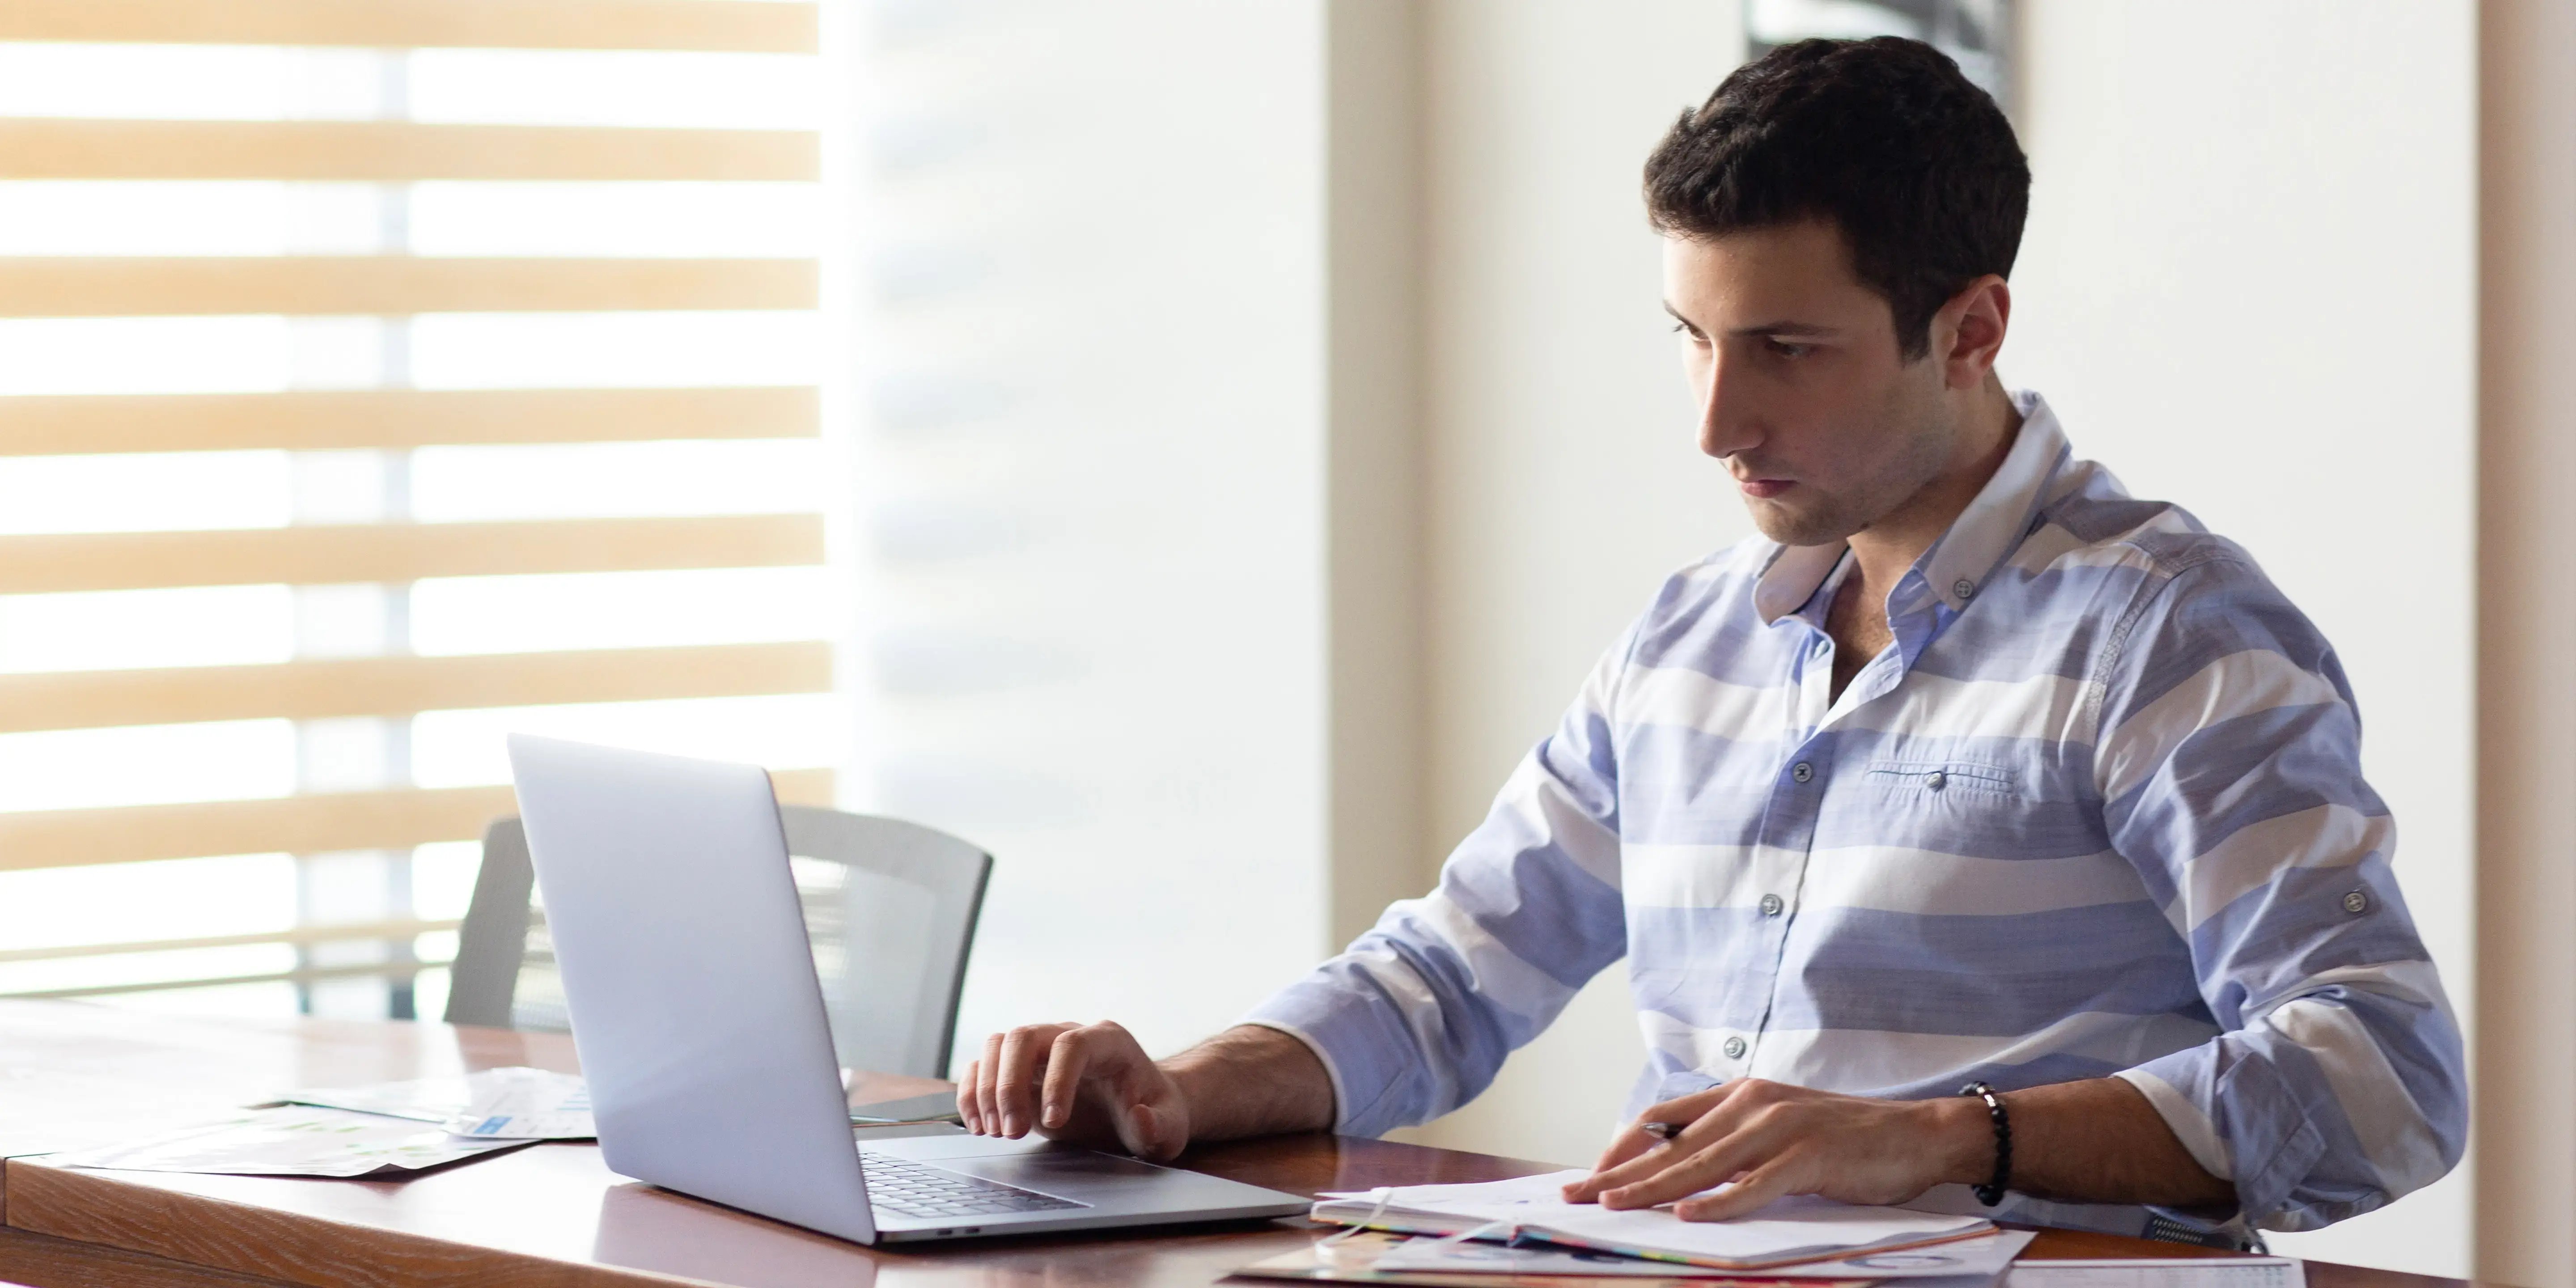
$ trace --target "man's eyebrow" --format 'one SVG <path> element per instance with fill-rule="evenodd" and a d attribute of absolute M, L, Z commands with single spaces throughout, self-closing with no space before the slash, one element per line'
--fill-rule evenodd
<path fill-rule="evenodd" d="M 1784 320 L 1734 328 L 1729 334 L 1739 336 L 1763 336 L 1774 335 L 1831 338 L 1841 335 L 1841 329 L 1823 324 Z M 1683 314 L 1668 301 L 1664 301 L 1663 310 L 1677 321 L 1697 332 L 1702 328 Z"/>
<path fill-rule="evenodd" d="M 1804 336 L 1830 338 L 1842 334 L 1841 329 L 1823 324 L 1784 320 L 1734 328 L 1729 334 L 1740 336 Z"/>

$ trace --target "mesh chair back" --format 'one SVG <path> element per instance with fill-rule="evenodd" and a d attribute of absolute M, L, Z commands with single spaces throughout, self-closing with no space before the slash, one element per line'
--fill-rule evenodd
<path fill-rule="evenodd" d="M 838 1058 L 846 1068 L 945 1078 L 966 965 L 993 859 L 975 846 L 941 831 L 893 819 L 802 806 L 781 806 L 781 816 Z M 446 1022 L 561 1032 L 571 1028 L 519 819 L 492 823 L 452 973 Z"/>

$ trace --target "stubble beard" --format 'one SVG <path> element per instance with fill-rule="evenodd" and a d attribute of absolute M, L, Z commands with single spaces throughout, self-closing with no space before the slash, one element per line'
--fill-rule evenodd
<path fill-rule="evenodd" d="M 1853 507 L 1841 499 L 1828 497 L 1814 510 L 1804 512 L 1771 500 L 1747 499 L 1747 510 L 1755 526 L 1767 539 L 1787 546 L 1823 546 L 1843 541 L 1866 525 L 1866 521 L 1853 521 L 1849 512 Z"/>
<path fill-rule="evenodd" d="M 1906 442 L 1885 468 L 1842 495 L 1825 495 L 1812 484 L 1802 483 L 1797 490 L 1815 496 L 1814 506 L 1800 510 L 1773 500 L 1745 498 L 1749 517 L 1765 538 L 1787 546 L 1822 546 L 1841 543 L 1896 511 L 1938 477 L 1949 459 L 1956 440 L 1956 427 L 1937 416 L 1919 420 L 1905 436 Z"/>

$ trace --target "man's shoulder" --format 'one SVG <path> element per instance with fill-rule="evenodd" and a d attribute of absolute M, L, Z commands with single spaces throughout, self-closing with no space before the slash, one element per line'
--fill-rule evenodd
<path fill-rule="evenodd" d="M 2211 530 L 2180 504 L 2130 497 L 2098 467 L 2089 467 L 2096 475 L 2046 501 L 2017 562 L 2035 581 L 2056 580 L 2065 599 L 2122 621 L 2113 646 L 2132 665 L 2157 670 L 2193 666 L 2219 655 L 2255 648 L 2286 654 L 2304 666 L 2321 666 L 2331 649 L 2306 616 L 2268 576 L 2246 547 Z"/>
<path fill-rule="evenodd" d="M 2265 580 L 2258 565 L 2242 545 L 2211 530 L 2186 508 L 2174 502 L 2130 496 L 2110 473 L 2092 462 L 2075 462 L 2055 493 L 2040 506 L 2037 519 L 2013 561 L 2026 573 L 2035 575 L 2121 569 L 2144 575 L 2151 586 L 2161 586 L 2188 570 L 2212 564 L 2215 576 L 2193 580 Z"/>

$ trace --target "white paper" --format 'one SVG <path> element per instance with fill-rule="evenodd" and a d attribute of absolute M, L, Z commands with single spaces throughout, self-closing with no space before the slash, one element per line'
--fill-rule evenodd
<path fill-rule="evenodd" d="M 1723 1222 L 1685 1222 L 1667 1208 L 1616 1210 L 1564 1201 L 1562 1187 L 1591 1174 L 1584 1168 L 1482 1184 L 1404 1187 L 1393 1190 L 1381 1219 L 1364 1222 L 1382 1228 L 1430 1228 L 1446 1234 L 1477 1224 L 1494 1223 L 1498 1241 L 1515 1227 L 1600 1249 L 1635 1254 L 1661 1252 L 1735 1263 L 1759 1263 L 1803 1253 L 1809 1261 L 1844 1256 L 1856 1250 L 1918 1242 L 1992 1229 L 1982 1218 L 1843 1204 L 1811 1197 L 1782 1198 L 1746 1216 Z M 1381 1196 L 1375 1192 L 1327 1194 L 1315 1213 L 1321 1219 L 1358 1223 Z M 1433 1218 L 1427 1223 L 1407 1221 L 1408 1216 Z"/>
<path fill-rule="evenodd" d="M 462 1111 L 472 1102 L 473 1092 L 466 1075 L 373 1084 L 349 1088 L 309 1088 L 282 1093 L 275 1100 L 283 1104 L 329 1107 L 441 1124 Z"/>
<path fill-rule="evenodd" d="M 529 1068 L 510 1068 L 474 1075 L 474 1098 L 462 1112 L 444 1121 L 445 1129 L 460 1136 L 494 1140 L 587 1139 L 597 1136 L 586 1083 L 576 1076 Z"/>
<path fill-rule="evenodd" d="M 316 1088 L 288 1092 L 277 1099 L 289 1104 L 325 1106 L 438 1124 L 457 1134 L 492 1140 L 589 1139 L 597 1135 L 584 1081 L 576 1075 L 516 1066 L 481 1071 L 469 1075 L 404 1081 L 348 1088 Z"/>
<path fill-rule="evenodd" d="M 2302 1264 L 2292 1258 L 2193 1258 L 2125 1260 L 2026 1261 L 2013 1266 L 2006 1288 L 2305 1288 Z"/>
<path fill-rule="evenodd" d="M 97 1169 L 349 1178 L 389 1171 L 417 1170 L 519 1145 L 525 1142 L 468 1140 L 415 1120 L 329 1108 L 290 1106 L 249 1111 L 238 1118 L 132 1143 L 53 1156 L 52 1161 L 68 1166 Z"/>
<path fill-rule="evenodd" d="M 1614 1254 L 1547 1245 L 1504 1246 L 1496 1243 L 1415 1238 L 1386 1252 L 1373 1263 L 1373 1269 L 1389 1271 L 1479 1272 L 1498 1274 L 1669 1277 L 1685 1274 L 1742 1277 L 1746 1272 L 1637 1259 Z M 1906 1288 L 1987 1288 L 2035 1237 L 2032 1231 L 2000 1230 L 1992 1236 L 1943 1243 L 1918 1249 L 1861 1255 L 1833 1261 L 1799 1263 L 1753 1274 L 1777 1274 L 1802 1280 L 1857 1281 L 1910 1280 Z"/>

